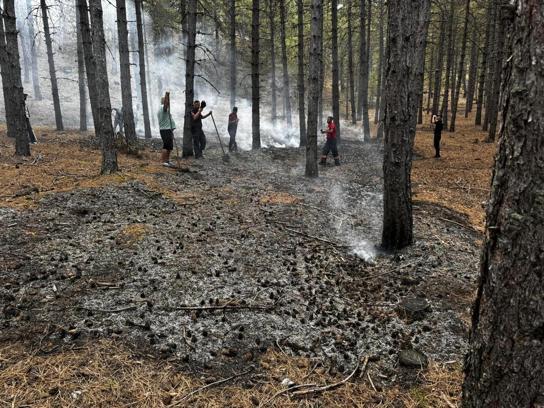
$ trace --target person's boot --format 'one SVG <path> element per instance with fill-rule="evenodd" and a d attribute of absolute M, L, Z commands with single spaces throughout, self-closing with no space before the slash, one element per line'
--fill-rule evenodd
<path fill-rule="evenodd" d="M 327 163 L 326 164 L 326 159 L 324 159 L 322 158 L 319 163 L 321 165 L 326 165 Z"/>
<path fill-rule="evenodd" d="M 335 164 L 335 166 L 340 166 L 340 162 L 339 158 L 335 158 L 334 160 Z"/>

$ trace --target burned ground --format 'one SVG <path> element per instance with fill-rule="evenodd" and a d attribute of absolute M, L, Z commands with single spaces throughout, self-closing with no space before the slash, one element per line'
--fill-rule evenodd
<path fill-rule="evenodd" d="M 204 161 L 184 163 L 183 171 L 164 169 L 143 159 L 132 160 L 123 167 L 124 176 L 114 182 L 85 186 L 84 173 L 72 178 L 82 186 L 41 193 L 30 186 L 11 192 L 0 210 L 0 295 L 1 344 L 24 344 L 39 355 L 56 354 L 69 347 L 98 343 L 104 339 L 117 339 L 136 351 L 167 360 L 188 374 L 227 376 L 254 367 L 262 371 L 262 359 L 271 349 L 322 364 L 330 374 L 347 375 L 361 357 L 370 356 L 378 387 L 418 382 L 417 370 L 399 366 L 399 352 L 415 347 L 436 362 L 460 361 L 467 347 L 467 316 L 477 276 L 480 234 L 472 227 L 467 216 L 440 204 L 422 200 L 415 202 L 415 245 L 395 254 L 382 253 L 374 247 L 379 242 L 381 222 L 381 153 L 376 145 L 347 140 L 342 145 L 343 166 L 322 168 L 319 180 L 303 178 L 303 153 L 297 149 L 268 149 L 231 155 L 230 163 L 222 163 L 219 149 L 213 145 Z M 425 310 L 412 314 L 401 307 L 407 300 L 426 299 Z M 34 165 L 33 172 L 39 172 L 41 163 L 19 163 L 19 167 Z M 68 180 L 77 167 L 63 170 Z M 95 154 L 82 142 L 80 152 Z M 80 143 L 81 137 L 71 136 L 73 143 Z"/>

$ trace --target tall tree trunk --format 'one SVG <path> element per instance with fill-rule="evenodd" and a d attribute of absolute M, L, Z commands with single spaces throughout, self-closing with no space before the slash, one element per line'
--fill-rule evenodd
<path fill-rule="evenodd" d="M 185 77 L 185 100 L 184 115 L 183 144 L 182 153 L 183 157 L 188 157 L 193 156 L 193 140 L 191 132 L 191 113 L 193 108 L 194 96 L 194 81 L 195 67 L 196 45 L 197 17 L 198 0 L 187 0 L 186 4 L 187 8 L 187 15 L 186 19 L 187 23 L 186 28 L 187 43 Z"/>
<path fill-rule="evenodd" d="M 91 35 L 87 0 L 76 0 L 77 4 L 79 20 L 79 26 L 81 30 L 82 44 L 84 53 L 85 69 L 89 96 L 94 129 L 97 134 L 99 125 L 98 112 L 98 95 L 96 77 L 96 65 Z"/>
<path fill-rule="evenodd" d="M 89 2 L 91 19 L 93 51 L 94 55 L 96 74 L 96 86 L 98 102 L 97 110 L 98 130 L 97 134 L 101 142 L 102 152 L 102 159 L 101 174 L 110 174 L 118 171 L 117 156 L 117 151 L 115 145 L 115 140 L 111 118 L 111 108 L 105 46 L 106 46 L 103 22 L 103 13 L 101 0 L 90 0 Z"/>
<path fill-rule="evenodd" d="M 21 46 L 21 54 L 23 61 L 23 81 L 25 84 L 30 82 L 30 66 L 31 64 L 28 51 L 28 47 L 27 42 L 23 36 L 19 42 Z M 22 25 L 19 20 L 17 23 L 18 25 L 18 32 L 22 32 Z"/>
<path fill-rule="evenodd" d="M 478 66 L 479 50 L 478 31 L 476 26 L 476 22 L 474 17 L 472 17 L 472 37 L 471 54 L 469 68 L 469 75 L 467 91 L 467 99 L 465 113 L 465 118 L 467 118 L 469 113 L 473 110 L 474 97 L 476 89 L 476 85 Z"/>
<path fill-rule="evenodd" d="M 298 50 L 298 74 L 297 78 L 298 100 L 299 117 L 300 137 L 300 146 L 306 146 L 307 144 L 306 126 L 305 103 L 304 64 L 304 36 L 303 13 L 304 13 L 303 6 L 303 0 L 297 0 L 297 30 L 298 42 L 297 46 Z"/>
<path fill-rule="evenodd" d="M 453 29 L 454 25 L 455 0 L 450 0 L 450 9 L 449 13 L 447 26 L 448 32 L 447 59 L 446 68 L 446 74 L 444 90 L 444 94 L 441 111 L 444 129 L 447 129 L 448 123 L 448 110 L 450 91 L 450 81 L 452 69 L 454 66 L 453 60 L 454 56 L 454 46 L 455 38 Z"/>
<path fill-rule="evenodd" d="M 125 137 L 129 153 L 134 154 L 138 152 L 136 131 L 135 127 L 132 100 L 132 85 L 131 87 L 130 56 L 128 42 L 127 15 L 126 4 L 126 0 L 116 0 L 118 38 L 119 42 L 120 70 L 121 89 L 122 95 L 123 119 Z"/>
<path fill-rule="evenodd" d="M 440 101 L 443 70 L 445 49 L 444 49 L 446 41 L 445 42 L 446 32 L 445 15 L 445 11 L 442 10 L 440 13 L 440 27 L 439 42 L 437 51 L 435 71 L 434 85 L 433 96 L 432 113 L 436 115 L 439 114 L 439 109 Z"/>
<path fill-rule="evenodd" d="M 384 56 L 383 33 L 383 23 L 385 16 L 384 11 L 385 7 L 384 6 L 385 0 L 380 0 L 380 17 L 378 23 L 378 36 L 379 34 L 378 43 L 379 50 L 378 61 L 378 77 L 376 89 L 376 110 L 374 113 L 374 122 L 375 124 L 379 123 L 380 117 L 380 112 L 383 87 L 382 85 L 383 81 L 383 60 Z"/>
<path fill-rule="evenodd" d="M 236 0 L 230 0 L 229 14 L 230 22 L 229 32 L 230 42 L 230 96 L 231 110 L 236 104 L 236 78 L 237 74 L 236 69 Z"/>
<path fill-rule="evenodd" d="M 251 73 L 252 95 L 252 149 L 260 149 L 261 145 L 260 128 L 260 69 L 259 65 L 260 43 L 260 0 L 252 0 L 252 21 L 251 44 Z"/>
<path fill-rule="evenodd" d="M 463 408 L 502 407 L 533 408 L 544 406 L 544 304 L 542 295 L 544 291 L 544 173 L 541 168 L 544 161 L 543 139 L 544 119 L 544 61 L 542 31 L 544 24 L 544 3 L 530 0 L 516 0 L 509 2 L 507 31 L 509 40 L 509 48 L 503 85 L 502 122 L 487 214 L 485 240 L 481 259 L 479 284 L 473 311 L 469 350 L 465 363 L 465 380 L 463 388 Z"/>
<path fill-rule="evenodd" d="M 370 79 L 370 74 L 372 70 L 372 63 L 371 40 L 371 34 L 372 4 L 372 0 L 367 0 L 367 5 L 366 9 L 367 13 L 367 17 L 366 26 L 367 30 L 366 39 L 367 51 L 366 51 L 368 66 L 368 70 L 367 74 L 369 83 Z M 368 96 L 368 100 L 370 100 L 370 88 L 367 89 Z"/>
<path fill-rule="evenodd" d="M 276 64 L 275 41 L 275 22 L 274 13 L 275 7 L 274 0 L 268 0 L 269 10 L 268 9 L 270 28 L 270 43 L 271 65 L 271 115 L 272 123 L 275 124 L 277 119 L 277 98 L 276 75 Z"/>
<path fill-rule="evenodd" d="M 458 76 L 454 91 L 453 98 L 454 101 L 452 109 L 452 114 L 450 126 L 450 132 L 454 132 L 458 106 L 459 99 L 460 97 L 461 85 L 465 80 L 465 62 L 466 50 L 468 31 L 468 23 L 470 16 L 470 0 L 466 0 L 465 11 L 465 16 L 464 23 L 462 40 L 461 45 L 461 53 L 459 59 Z"/>
<path fill-rule="evenodd" d="M 148 114 L 151 118 L 151 122 L 154 127 L 157 123 L 157 119 L 156 115 L 151 112 L 149 102 L 150 89 L 152 88 L 152 79 L 149 73 L 149 69 L 151 66 L 149 62 L 149 55 L 147 34 L 144 15 L 142 15 L 141 28 L 143 38 L 142 49 L 139 44 L 139 50 L 143 50 L 145 57 L 145 65 L 146 93 L 144 94 L 148 95 L 145 99 L 144 103 L 147 105 L 148 110 Z M 143 10 L 143 1 L 140 5 L 140 10 L 144 11 Z M 140 69 L 142 69 L 143 64 L 140 64 Z M 144 123 L 145 121 L 145 112 L 144 114 Z M 147 129 L 146 132 L 146 138 L 148 138 L 147 135 Z M 142 0 L 135 0 L 139 2 Z M 184 43 L 187 43 L 186 39 Z M 186 20 L 186 16 L 184 20 Z M 151 129 L 149 130 L 151 133 Z"/>
<path fill-rule="evenodd" d="M 21 72 L 19 56 L 18 37 L 14 0 L 4 0 L 0 16 L 0 64 L 6 116 L 7 136 L 15 139 L 16 155 L 23 156 L 30 156 L 30 150 L 27 129 L 27 123 L 25 113 L 24 93 L 21 78 Z"/>
<path fill-rule="evenodd" d="M 151 139 L 152 136 L 151 131 L 147 84 L 147 70 L 149 66 L 146 62 L 145 46 L 143 25 L 142 10 L 143 5 L 141 0 L 135 0 L 134 4 L 135 8 L 138 44 L 138 51 L 140 76 L 141 97 L 144 123 L 144 134 L 146 139 Z"/>
<path fill-rule="evenodd" d="M 423 80 L 423 61 L 430 11 L 430 0 L 389 0 L 388 4 L 388 59 L 385 80 L 385 141 L 383 171 L 384 175 L 384 205 L 382 245 L 385 249 L 399 249 L 411 244 L 413 239 L 413 225 L 411 195 L 411 175 L 412 151 L 416 128 L 418 103 L 420 99 Z M 408 37 L 405 33 L 415 33 Z"/>
<path fill-rule="evenodd" d="M 486 81 L 484 93 L 485 99 L 484 106 L 485 104 L 485 110 L 482 128 L 483 131 L 488 131 L 489 127 L 490 109 L 491 101 L 493 90 L 494 71 L 496 59 L 496 42 L 497 34 L 496 30 L 497 24 L 498 14 L 496 6 L 498 0 L 491 0 L 490 7 L 490 16 L 489 16 L 491 27 L 490 29 L 489 44 L 487 56 L 487 66 Z"/>
<path fill-rule="evenodd" d="M 492 11 L 493 0 L 487 0 L 486 13 L 486 20 L 485 43 L 483 48 L 482 59 L 480 69 L 480 73 L 478 81 L 478 88 L 477 105 L 475 121 L 475 125 L 482 125 L 482 112 L 484 100 L 484 92 L 486 88 L 487 80 L 487 71 L 491 40 Z"/>
<path fill-rule="evenodd" d="M 497 0 L 496 3 L 497 13 L 496 32 L 497 34 L 496 39 L 494 60 L 493 85 L 490 101 L 488 108 L 489 112 L 489 129 L 487 141 L 491 142 L 495 140 L 498 116 L 498 109 L 500 94 L 501 77 L 504 55 L 504 45 L 505 41 L 504 24 L 504 9 L 503 0 Z"/>
<path fill-rule="evenodd" d="M 281 44 L 283 76 L 284 110 L 284 117 L 286 117 L 287 126 L 292 127 L 292 113 L 290 97 L 290 88 L 288 68 L 287 50 L 286 37 L 286 18 L 287 20 L 285 0 L 280 0 L 280 30 Z"/>
<path fill-rule="evenodd" d="M 427 116 L 430 113 L 431 107 L 432 94 L 433 84 L 434 71 L 435 67 L 434 65 L 435 61 L 435 50 L 434 43 L 431 48 L 431 52 L 429 61 L 428 78 L 427 97 L 426 108 L 426 112 Z"/>
<path fill-rule="evenodd" d="M 386 100 L 385 99 L 385 71 L 387 66 L 388 44 L 388 35 L 385 44 L 386 44 L 384 52 L 384 63 L 382 69 L 382 86 L 380 102 L 378 120 L 378 125 L 376 135 L 376 142 L 380 142 L 380 143 L 384 141 L 385 125 L 384 119 L 385 117 Z"/>
<path fill-rule="evenodd" d="M 331 43 L 332 53 L 332 106 L 333 116 L 337 131 L 337 139 L 340 139 L 341 135 L 340 130 L 340 102 L 339 79 L 338 42 L 338 1 L 336 0 L 331 0 L 331 5 L 332 45 Z"/>
<path fill-rule="evenodd" d="M 50 78 L 55 117 L 56 127 L 58 131 L 64 130 L 63 123 L 60 102 L 55 65 L 52 46 L 52 41 L 50 33 L 49 22 L 47 12 L 48 8 L 45 0 L 40 0 L 40 4 L 42 16 L 44 35 L 46 44 Z"/>
<path fill-rule="evenodd" d="M 353 42 L 352 35 L 353 37 L 352 22 L 352 0 L 347 0 L 347 27 L 348 33 L 347 31 L 348 39 L 347 37 L 348 45 L 348 71 L 349 93 L 349 97 L 351 108 L 351 120 L 352 124 L 356 125 L 356 113 L 355 92 L 354 77 L 353 54 Z"/>
<path fill-rule="evenodd" d="M 80 23 L 79 9 L 77 6 L 77 0 L 75 0 L 76 12 L 76 23 L 77 51 L 78 73 L 79 100 L 80 112 L 80 131 L 87 131 L 87 92 L 85 80 L 85 62 L 82 37 L 81 32 L 82 31 Z"/>
<path fill-rule="evenodd" d="M 370 138 L 370 128 L 368 112 L 368 73 L 369 75 L 368 66 L 368 58 L 366 40 L 366 21 L 367 17 L 365 8 L 366 0 L 360 0 L 360 56 L 359 79 L 359 103 L 358 108 L 362 122 L 363 140 L 366 140 Z"/>
<path fill-rule="evenodd" d="M 319 80 L 322 61 L 322 57 L 321 53 L 323 40 L 322 35 L 323 5 L 322 0 L 312 0 L 311 5 L 311 29 L 310 52 L 309 67 L 308 90 L 308 143 L 306 147 L 306 158 L 305 175 L 308 177 L 318 177 L 318 149 L 317 144 L 318 122 L 318 114 L 317 109 L 320 89 L 319 88 Z"/>
<path fill-rule="evenodd" d="M 43 97 L 41 92 L 39 80 L 38 60 L 37 53 L 35 43 L 35 37 L 34 22 L 32 6 L 32 0 L 26 0 L 28 17 L 27 16 L 28 30 L 28 36 L 30 40 L 31 48 L 30 46 L 31 56 L 31 64 L 33 87 L 34 99 L 41 101 Z"/>
<path fill-rule="evenodd" d="M 318 111 L 318 122 L 320 128 L 323 123 L 323 107 L 324 97 L 323 93 L 324 89 L 324 68 L 325 64 L 324 59 L 324 44 L 323 33 L 321 37 L 322 39 L 320 45 L 320 50 L 321 60 L 319 76 L 319 88 Z M 320 27 L 322 33 L 324 29 L 324 10 L 322 10 L 322 15 L 320 21 Z M 323 1 L 320 6 L 323 7 Z"/>

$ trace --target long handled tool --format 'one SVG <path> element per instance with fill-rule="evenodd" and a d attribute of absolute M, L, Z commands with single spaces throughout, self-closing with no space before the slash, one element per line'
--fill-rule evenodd
<path fill-rule="evenodd" d="M 226 153 L 221 139 L 217 128 L 216 123 L 214 119 L 213 112 L 210 113 L 214 125 L 219 142 L 223 153 L 223 157 L 222 158 L 224 162 L 229 162 L 230 160 L 230 156 Z"/>

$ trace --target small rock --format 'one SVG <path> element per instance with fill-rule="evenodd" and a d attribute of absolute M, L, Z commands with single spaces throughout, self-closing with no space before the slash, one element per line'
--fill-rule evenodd
<path fill-rule="evenodd" d="M 408 349 L 406 350 L 402 350 L 399 354 L 399 363 L 403 366 L 410 368 L 426 368 L 428 365 L 428 359 L 426 355 L 422 352 L 418 350 L 412 349 Z"/>

